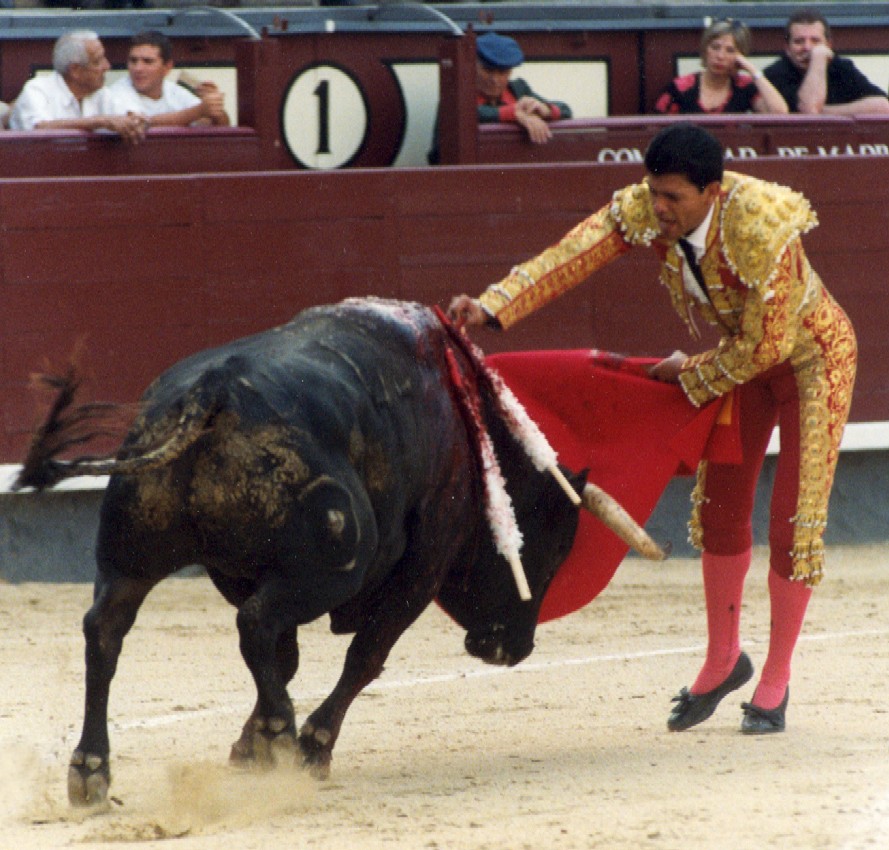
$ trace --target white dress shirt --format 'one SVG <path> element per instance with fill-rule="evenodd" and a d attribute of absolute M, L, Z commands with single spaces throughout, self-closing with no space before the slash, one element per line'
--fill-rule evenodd
<path fill-rule="evenodd" d="M 34 130 L 36 125 L 45 121 L 76 119 L 110 114 L 110 103 L 108 89 L 104 87 L 78 101 L 69 88 L 64 79 L 57 71 L 50 74 L 40 75 L 29 80 L 24 86 L 11 111 L 9 123 L 10 130 Z"/>
<path fill-rule="evenodd" d="M 698 227 L 684 238 L 692 247 L 696 260 L 700 261 L 706 249 L 706 238 L 714 212 L 714 205 L 711 205 L 706 217 Z M 683 254 L 683 281 L 687 292 L 701 303 L 706 303 L 710 300 L 701 287 Z"/>

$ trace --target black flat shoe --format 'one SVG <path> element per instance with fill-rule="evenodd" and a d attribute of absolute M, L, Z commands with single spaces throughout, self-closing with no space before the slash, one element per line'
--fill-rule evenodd
<path fill-rule="evenodd" d="M 746 653 L 742 652 L 728 678 L 715 688 L 703 694 L 693 694 L 685 687 L 671 700 L 677 704 L 672 709 L 667 722 L 668 730 L 673 731 L 682 731 L 700 723 L 707 719 L 713 714 L 721 700 L 729 693 L 741 687 L 752 678 L 754 672 L 752 663 Z"/>
<path fill-rule="evenodd" d="M 785 714 L 789 699 L 789 686 L 781 704 L 773 709 L 763 709 L 751 703 L 742 703 L 741 707 L 744 714 L 741 726 L 741 733 L 751 735 L 757 735 L 781 732 L 785 730 Z"/>

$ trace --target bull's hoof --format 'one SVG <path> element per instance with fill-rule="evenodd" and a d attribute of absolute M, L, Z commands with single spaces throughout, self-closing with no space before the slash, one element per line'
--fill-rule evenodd
<path fill-rule="evenodd" d="M 329 778 L 332 755 L 332 736 L 328 729 L 316 729 L 313 724 L 307 721 L 300 730 L 298 741 L 303 757 L 303 767 L 313 776 L 319 779 L 325 780 Z"/>
<path fill-rule="evenodd" d="M 242 766 L 246 767 L 252 765 L 255 761 L 255 752 L 253 742 L 252 735 L 248 735 L 245 731 L 242 735 L 231 747 L 229 759 L 230 763 L 235 766 Z"/>
<path fill-rule="evenodd" d="M 514 666 L 522 661 L 530 655 L 534 648 L 533 637 L 533 630 L 530 634 L 508 635 L 505 627 L 496 623 L 485 631 L 467 633 L 464 642 L 465 649 L 471 655 L 489 664 L 503 666 Z"/>
<path fill-rule="evenodd" d="M 281 765 L 293 765 L 297 758 L 297 744 L 295 730 L 291 720 L 283 718 L 270 718 L 266 719 L 254 717 L 245 727 L 240 738 L 232 747 L 230 754 L 230 763 L 241 766 L 255 766 L 269 768 Z"/>
<path fill-rule="evenodd" d="M 71 805 L 81 808 L 95 808 L 107 805 L 107 797 L 110 784 L 110 772 L 107 759 L 97 755 L 86 754 L 79 750 L 75 750 L 70 761 L 68 776 L 68 798 Z"/>

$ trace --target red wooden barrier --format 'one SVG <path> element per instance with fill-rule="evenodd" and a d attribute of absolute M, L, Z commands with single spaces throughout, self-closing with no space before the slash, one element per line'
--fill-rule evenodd
<path fill-rule="evenodd" d="M 567 165 L 358 170 L 325 173 L 289 173 L 0 180 L 0 463 L 20 460 L 36 415 L 27 377 L 47 360 L 64 363 L 78 341 L 84 339 L 84 364 L 93 377 L 89 397 L 133 402 L 160 370 L 194 351 L 284 321 L 308 305 L 370 294 L 445 305 L 456 291 L 475 292 L 563 234 L 572 224 L 605 202 L 616 188 L 642 177 L 641 165 Z M 804 240 L 815 266 L 856 323 L 861 343 L 861 367 L 852 414 L 854 421 L 889 421 L 889 392 L 882 367 L 889 355 L 883 320 L 889 248 L 885 237 L 889 215 L 889 158 L 827 157 L 803 159 L 760 158 L 743 163 L 744 171 L 788 184 L 809 195 L 822 225 Z M 664 355 L 676 347 L 693 348 L 659 284 L 653 251 L 635 251 L 507 334 L 479 333 L 478 340 L 486 350 L 597 347 L 635 354 Z"/>

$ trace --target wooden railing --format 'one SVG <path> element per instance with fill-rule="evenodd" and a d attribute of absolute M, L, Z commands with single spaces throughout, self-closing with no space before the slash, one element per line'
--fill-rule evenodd
<path fill-rule="evenodd" d="M 724 145 L 729 159 L 751 159 L 763 156 L 807 157 L 846 155 L 861 156 L 889 156 L 889 119 L 884 116 L 863 116 L 859 117 L 745 114 L 718 116 L 695 116 L 694 120 L 712 131 Z M 553 138 L 544 145 L 533 145 L 518 125 L 506 124 L 480 125 L 476 137 L 475 157 L 471 153 L 464 159 L 475 163 L 610 162 L 642 162 L 648 140 L 665 124 L 676 121 L 676 117 L 656 116 L 628 116 L 588 120 L 561 121 L 552 124 Z"/>
<path fill-rule="evenodd" d="M 202 173 L 211 172 L 255 171 L 261 168 L 259 137 L 253 129 L 238 127 L 210 127 L 206 128 L 159 128 L 150 130 L 140 145 L 127 145 L 114 133 L 46 130 L 29 132 L 7 131 L 0 132 L 0 178 Z"/>

